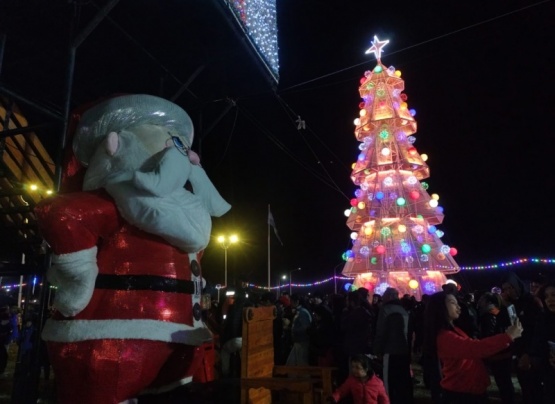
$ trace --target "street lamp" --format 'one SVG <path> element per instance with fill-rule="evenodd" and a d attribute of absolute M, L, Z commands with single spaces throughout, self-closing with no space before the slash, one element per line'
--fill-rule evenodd
<path fill-rule="evenodd" d="M 299 268 L 295 269 L 291 271 L 290 270 L 289 281 L 289 294 L 291 297 L 292 293 L 292 277 L 291 279 L 292 272 L 299 271 L 301 270 L 300 266 Z"/>
<path fill-rule="evenodd" d="M 230 246 L 232 244 L 236 244 L 239 240 L 239 239 L 237 235 L 234 234 L 229 236 L 224 235 L 220 235 L 217 239 L 220 245 L 224 250 L 224 284 L 221 288 L 227 288 L 228 284 L 227 283 L 227 250 Z"/>
<path fill-rule="evenodd" d="M 215 287 L 217 290 L 217 299 L 219 305 L 220 302 L 220 290 L 222 287 L 222 285 L 220 284 L 216 284 Z"/>
<path fill-rule="evenodd" d="M 281 288 L 282 282 L 280 281 L 287 279 L 287 277 L 286 275 L 282 275 L 279 279 L 279 283 L 278 290 L 277 298 L 279 299 L 281 295 Z"/>

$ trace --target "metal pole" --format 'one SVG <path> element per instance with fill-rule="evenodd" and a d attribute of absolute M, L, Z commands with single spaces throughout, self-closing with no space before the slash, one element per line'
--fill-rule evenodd
<path fill-rule="evenodd" d="M 21 308 L 22 300 L 22 296 L 23 278 L 24 278 L 23 275 L 20 275 L 19 289 L 18 296 L 18 308 Z M 24 266 L 25 262 L 25 255 L 23 252 L 21 262 Z M 28 306 L 27 304 L 26 306 Z"/>
<path fill-rule="evenodd" d="M 289 280 L 289 284 L 290 292 L 289 290 L 290 297 L 292 294 L 292 272 L 296 271 L 300 271 L 301 269 L 302 268 L 298 268 L 296 269 L 295 269 L 291 271 L 290 272 Z"/>
<path fill-rule="evenodd" d="M 3 34 L 0 34 L 0 75 L 2 70 L 4 52 L 7 36 L 5 33 L 1 33 Z"/>
<path fill-rule="evenodd" d="M 23 275 L 19 275 L 19 292 L 17 295 L 17 307 L 21 308 L 21 302 L 23 299 Z"/>
<path fill-rule="evenodd" d="M 83 42 L 102 21 L 117 4 L 120 0 L 112 0 L 101 9 L 93 18 L 81 32 L 73 40 L 72 46 L 77 49 Z"/>
<path fill-rule="evenodd" d="M 334 269 L 334 293 L 337 294 L 337 268 L 345 263 L 343 262 L 341 262 L 335 266 Z"/>
<path fill-rule="evenodd" d="M 228 247 L 224 246 L 224 281 L 226 289 L 227 289 L 228 286 L 227 281 L 227 248 Z"/>
<path fill-rule="evenodd" d="M 270 208 L 270 204 L 268 204 L 268 216 L 267 237 L 267 269 L 268 283 L 268 287 L 270 286 L 271 266 L 271 257 L 270 259 L 271 250 L 270 245 L 271 247 L 270 230 L 270 215 L 271 213 Z"/>
<path fill-rule="evenodd" d="M 290 272 L 289 283 L 289 294 L 291 298 L 292 295 L 292 282 L 291 278 L 292 272 Z"/>
<path fill-rule="evenodd" d="M 184 92 L 200 73 L 204 70 L 205 66 L 201 64 L 196 70 L 189 78 L 179 89 L 170 99 L 170 101 L 175 102 L 178 97 Z M 224 117 L 222 115 L 220 119 Z"/>
<path fill-rule="evenodd" d="M 15 99 L 16 100 L 31 107 L 55 120 L 62 120 L 63 116 L 57 111 L 50 109 L 19 94 L 18 93 L 7 88 L 3 85 L 0 85 L 0 93 L 1 93 Z"/>

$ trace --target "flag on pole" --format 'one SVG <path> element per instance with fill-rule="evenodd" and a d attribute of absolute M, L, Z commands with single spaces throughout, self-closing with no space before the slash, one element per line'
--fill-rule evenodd
<path fill-rule="evenodd" d="M 283 243 L 279 235 L 276 227 L 274 218 L 270 210 L 268 210 L 268 225 L 272 227 L 275 235 L 278 240 L 283 247 Z"/>

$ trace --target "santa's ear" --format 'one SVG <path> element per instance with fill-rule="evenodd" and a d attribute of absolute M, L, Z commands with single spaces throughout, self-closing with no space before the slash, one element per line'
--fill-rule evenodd
<path fill-rule="evenodd" d="M 106 140 L 106 151 L 108 155 L 113 156 L 114 156 L 118 148 L 119 142 L 119 138 L 117 132 L 110 132 L 107 137 Z"/>
<path fill-rule="evenodd" d="M 187 154 L 191 163 L 194 165 L 200 165 L 200 158 L 197 153 L 189 149 L 187 152 Z"/>

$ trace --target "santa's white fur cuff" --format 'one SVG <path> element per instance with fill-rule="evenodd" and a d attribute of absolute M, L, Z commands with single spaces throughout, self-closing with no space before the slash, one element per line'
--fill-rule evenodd
<path fill-rule="evenodd" d="M 73 342 L 102 339 L 139 339 L 177 343 L 199 346 L 203 343 L 212 339 L 211 333 L 207 328 L 201 327 L 196 328 L 183 324 L 144 319 L 140 320 L 57 320 L 49 319 L 46 323 L 42 333 L 42 339 L 46 341 L 59 342 Z"/>

